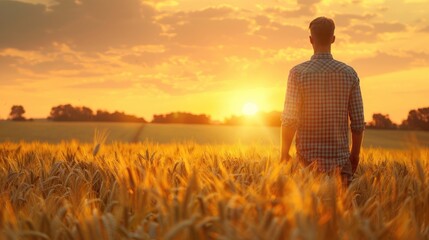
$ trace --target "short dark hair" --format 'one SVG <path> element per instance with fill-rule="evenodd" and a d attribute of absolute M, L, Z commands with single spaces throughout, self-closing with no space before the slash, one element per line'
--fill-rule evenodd
<path fill-rule="evenodd" d="M 331 43 L 332 36 L 334 35 L 335 25 L 334 21 L 332 19 L 325 17 L 319 17 L 311 21 L 311 22 L 309 26 L 310 31 L 313 38 L 316 42 L 320 44 L 327 45 Z"/>

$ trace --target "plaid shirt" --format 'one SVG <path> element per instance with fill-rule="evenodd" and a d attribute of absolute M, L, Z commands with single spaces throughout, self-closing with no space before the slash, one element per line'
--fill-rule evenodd
<path fill-rule="evenodd" d="M 352 132 L 362 132 L 365 126 L 364 119 L 362 98 L 357 73 L 349 66 L 341 62 L 334 60 L 330 53 L 317 53 L 312 56 L 311 60 L 298 65 L 291 69 L 288 80 L 284 109 L 282 116 L 282 126 L 297 126 L 296 145 L 298 157 L 306 162 L 317 161 L 317 165 L 321 171 L 329 171 L 336 167 L 342 167 L 348 160 L 350 154 L 349 150 L 348 131 L 349 116 L 351 122 L 350 126 Z"/>

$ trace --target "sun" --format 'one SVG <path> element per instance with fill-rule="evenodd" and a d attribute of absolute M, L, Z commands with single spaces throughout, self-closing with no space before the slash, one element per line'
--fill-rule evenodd
<path fill-rule="evenodd" d="M 242 108 L 242 113 L 245 115 L 255 115 L 259 110 L 258 105 L 252 102 L 248 102 L 244 104 Z"/>

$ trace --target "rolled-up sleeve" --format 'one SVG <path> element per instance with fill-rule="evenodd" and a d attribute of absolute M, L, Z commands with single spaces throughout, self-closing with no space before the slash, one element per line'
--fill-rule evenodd
<path fill-rule="evenodd" d="M 352 132 L 356 132 L 358 133 L 364 131 L 365 128 L 364 115 L 363 103 L 359 81 L 359 79 L 355 73 L 356 80 L 353 86 L 352 87 L 350 94 L 349 103 L 348 107 L 350 120 L 350 127 Z"/>
<path fill-rule="evenodd" d="M 297 73 L 292 69 L 289 74 L 287 85 L 287 89 L 284 104 L 284 109 L 282 113 L 282 127 L 285 126 L 295 126 L 295 128 L 298 124 L 299 118 L 298 119 L 299 113 L 299 108 L 301 100 L 301 95 L 299 91 L 299 87 L 297 79 Z"/>

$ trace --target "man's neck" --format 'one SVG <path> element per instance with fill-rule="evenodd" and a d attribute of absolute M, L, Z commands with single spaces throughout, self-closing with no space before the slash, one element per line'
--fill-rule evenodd
<path fill-rule="evenodd" d="M 328 46 L 318 46 L 313 48 L 314 52 L 314 54 L 325 53 L 331 53 L 331 47 L 330 45 Z"/>
<path fill-rule="evenodd" d="M 315 49 L 314 54 L 329 54 L 332 52 L 329 50 L 324 50 L 326 51 L 321 50 L 317 51 Z"/>

